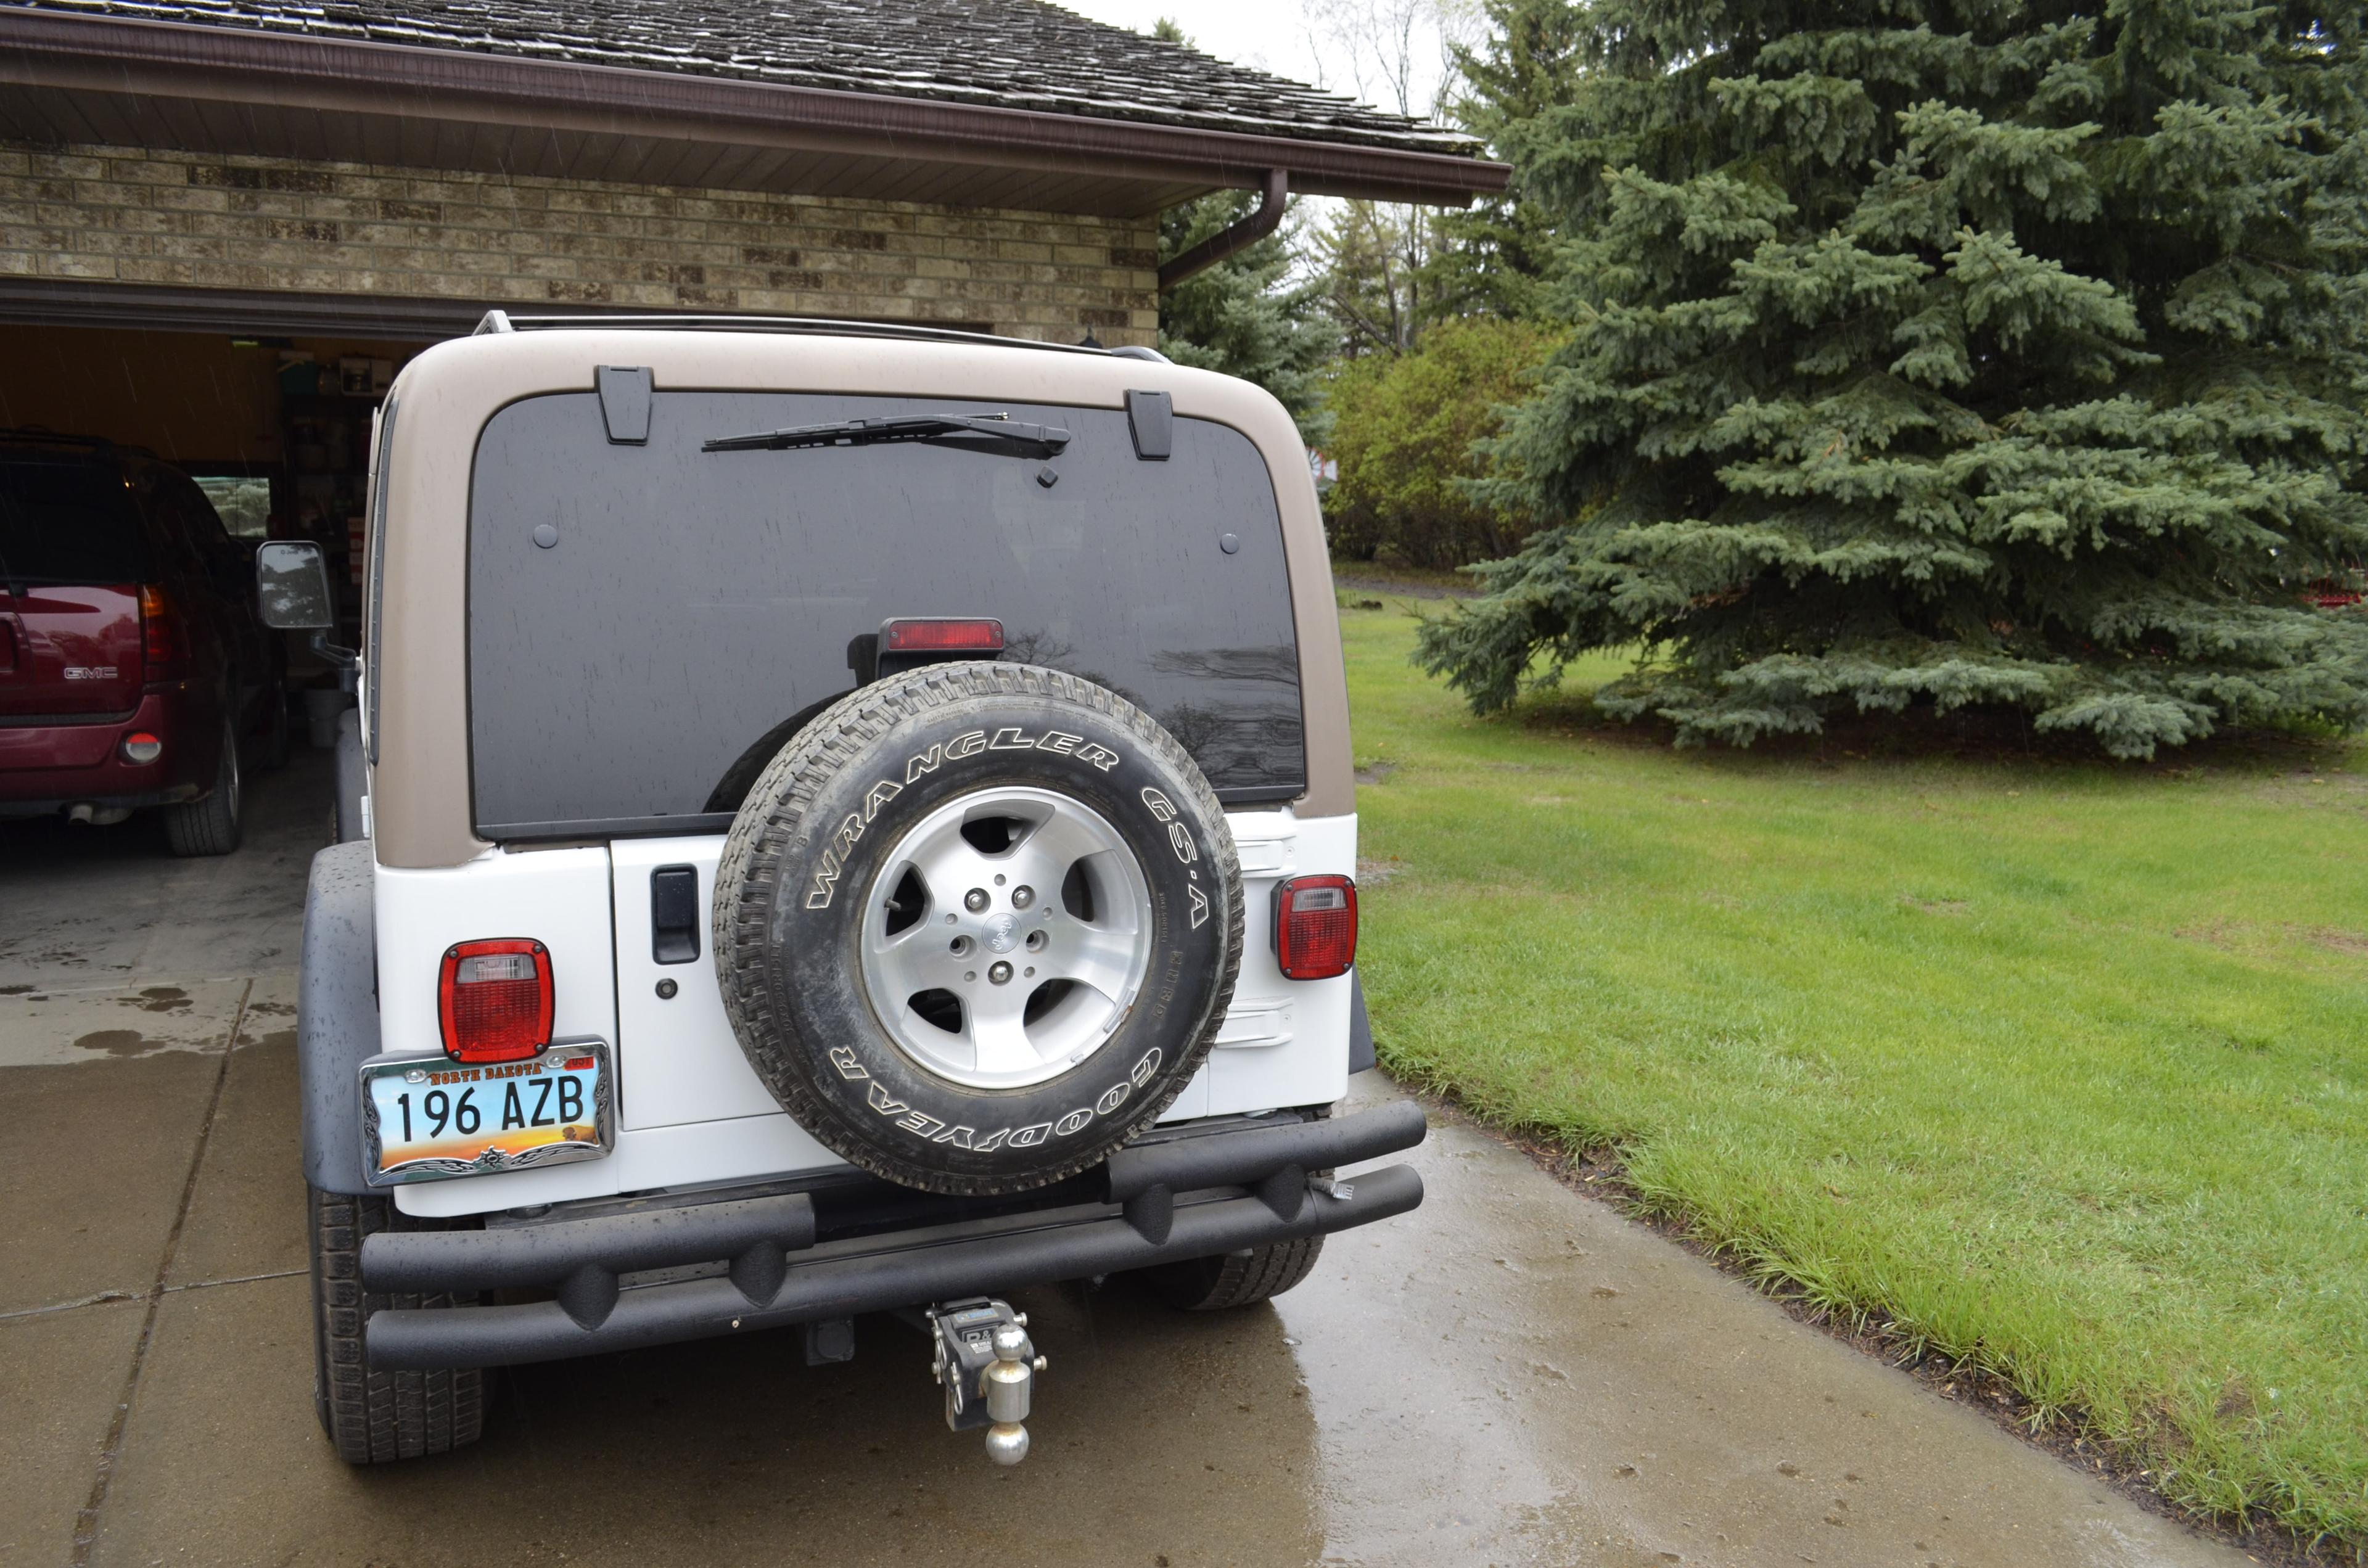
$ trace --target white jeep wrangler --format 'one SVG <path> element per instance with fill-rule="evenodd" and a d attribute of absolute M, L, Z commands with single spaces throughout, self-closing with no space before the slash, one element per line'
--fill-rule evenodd
<path fill-rule="evenodd" d="M 496 312 L 475 335 L 426 351 L 395 381 L 377 430 L 359 712 L 340 756 L 339 840 L 313 863 L 304 938 L 301 1040 L 320 1419 L 342 1457 L 361 1463 L 446 1451 L 480 1433 L 483 1368 L 802 1324 L 812 1359 L 845 1359 L 856 1313 L 900 1311 L 928 1328 L 951 1426 L 987 1427 L 990 1454 L 1017 1461 L 1037 1355 L 1005 1291 L 1140 1269 L 1178 1306 L 1206 1310 L 1263 1300 L 1305 1277 L 1326 1233 L 1412 1210 L 1422 1187 L 1402 1165 L 1336 1183 L 1328 1171 L 1420 1142 L 1418 1107 L 1328 1116 L 1372 1050 L 1354 971 L 1356 824 L 1341 652 L 1317 503 L 1292 421 L 1263 392 L 1156 356 L 838 324 L 721 320 L 511 322 Z M 267 619 L 324 630 L 328 589 L 311 545 L 259 552 Z"/>

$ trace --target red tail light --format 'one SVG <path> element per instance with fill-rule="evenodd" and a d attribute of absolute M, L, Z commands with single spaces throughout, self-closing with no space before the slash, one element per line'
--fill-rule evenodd
<path fill-rule="evenodd" d="M 1340 875 L 1315 875 L 1288 880 L 1278 886 L 1276 899 L 1275 949 L 1281 974 L 1291 980 L 1313 980 L 1343 975 L 1354 963 L 1358 933 L 1357 894 L 1353 880 Z"/>
<path fill-rule="evenodd" d="M 883 628 L 879 650 L 884 653 L 912 653 L 957 652 L 1000 653 L 1006 644 L 1001 621 L 992 619 L 911 619 L 889 620 Z"/>
<path fill-rule="evenodd" d="M 551 957 L 541 943 L 527 939 L 490 939 L 460 943 L 447 949 L 442 960 L 438 987 L 439 1019 L 446 1054 L 461 1062 L 495 1063 L 535 1056 L 551 1043 L 554 1013 Z"/>
<path fill-rule="evenodd" d="M 177 668 L 187 657 L 187 640 L 179 617 L 163 589 L 154 585 L 142 585 L 138 591 L 146 675 L 149 679 L 161 678 L 177 673 Z"/>

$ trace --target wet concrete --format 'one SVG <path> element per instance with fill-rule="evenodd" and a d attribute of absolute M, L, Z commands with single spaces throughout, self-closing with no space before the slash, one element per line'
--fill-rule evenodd
<path fill-rule="evenodd" d="M 105 1451 L 106 1439 L 142 1334 L 145 1313 L 141 1301 L 126 1300 L 22 1317 L 0 1317 L 0 1563 L 47 1564 L 64 1561 L 76 1516 L 87 1499 Z"/>
<path fill-rule="evenodd" d="M 809 1369 L 794 1332 L 519 1369 L 496 1377 L 487 1440 L 461 1455 L 358 1473 L 333 1460 L 313 1422 L 288 968 L 261 958 L 290 925 L 320 818 L 317 773 L 264 780 L 255 848 L 204 867 L 177 907 L 117 900 L 128 858 L 98 858 L 88 875 L 145 927 L 115 929 L 62 857 L 17 858 L 0 828 L 0 987 L 74 980 L 35 931 L 65 932 L 108 965 L 76 990 L 0 994 L 0 1563 L 593 1563 L 1467 1564 L 2235 1564 L 2247 1559 L 2160 1518 L 1800 1324 L 1699 1260 L 1545 1177 L 1523 1155 L 1449 1115 L 1416 1156 L 1430 1195 L 1417 1214 L 1335 1240 L 1313 1279 L 1272 1306 L 1197 1318 L 1167 1312 L 1128 1279 L 1033 1290 L 1023 1301 L 1052 1366 L 1038 1392 L 1034 1455 L 1016 1471 L 988 1466 L 975 1435 L 944 1431 L 921 1337 L 889 1319 L 864 1322 L 854 1364 Z M 170 1044 L 118 1051 L 73 1046 L 97 1021 Z M 77 1548 L 76 1517 L 104 1476 L 104 1494 Z M 1358 1099 L 1395 1093 L 1368 1074 Z"/>
<path fill-rule="evenodd" d="M 266 970 L 296 967 L 301 950 L 302 900 L 311 855 L 326 838 L 333 775 L 331 754 L 302 748 L 285 771 L 249 775 L 245 844 L 231 857 L 177 859 L 167 854 L 160 819 L 146 811 L 109 827 L 76 827 L 56 819 L 0 823 L 0 1000 L 10 986 L 83 989 L 111 984 L 120 977 L 144 976 L 143 985 L 209 977 L 244 978 Z"/>

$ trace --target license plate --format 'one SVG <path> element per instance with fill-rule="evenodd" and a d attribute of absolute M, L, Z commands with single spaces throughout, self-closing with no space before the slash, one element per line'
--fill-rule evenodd
<path fill-rule="evenodd" d="M 603 1156 L 613 1147 L 612 1085 L 608 1045 L 596 1041 L 556 1044 L 535 1058 L 497 1064 L 465 1065 L 441 1056 L 367 1062 L 361 1070 L 366 1158 L 372 1186 L 486 1175 Z"/>

